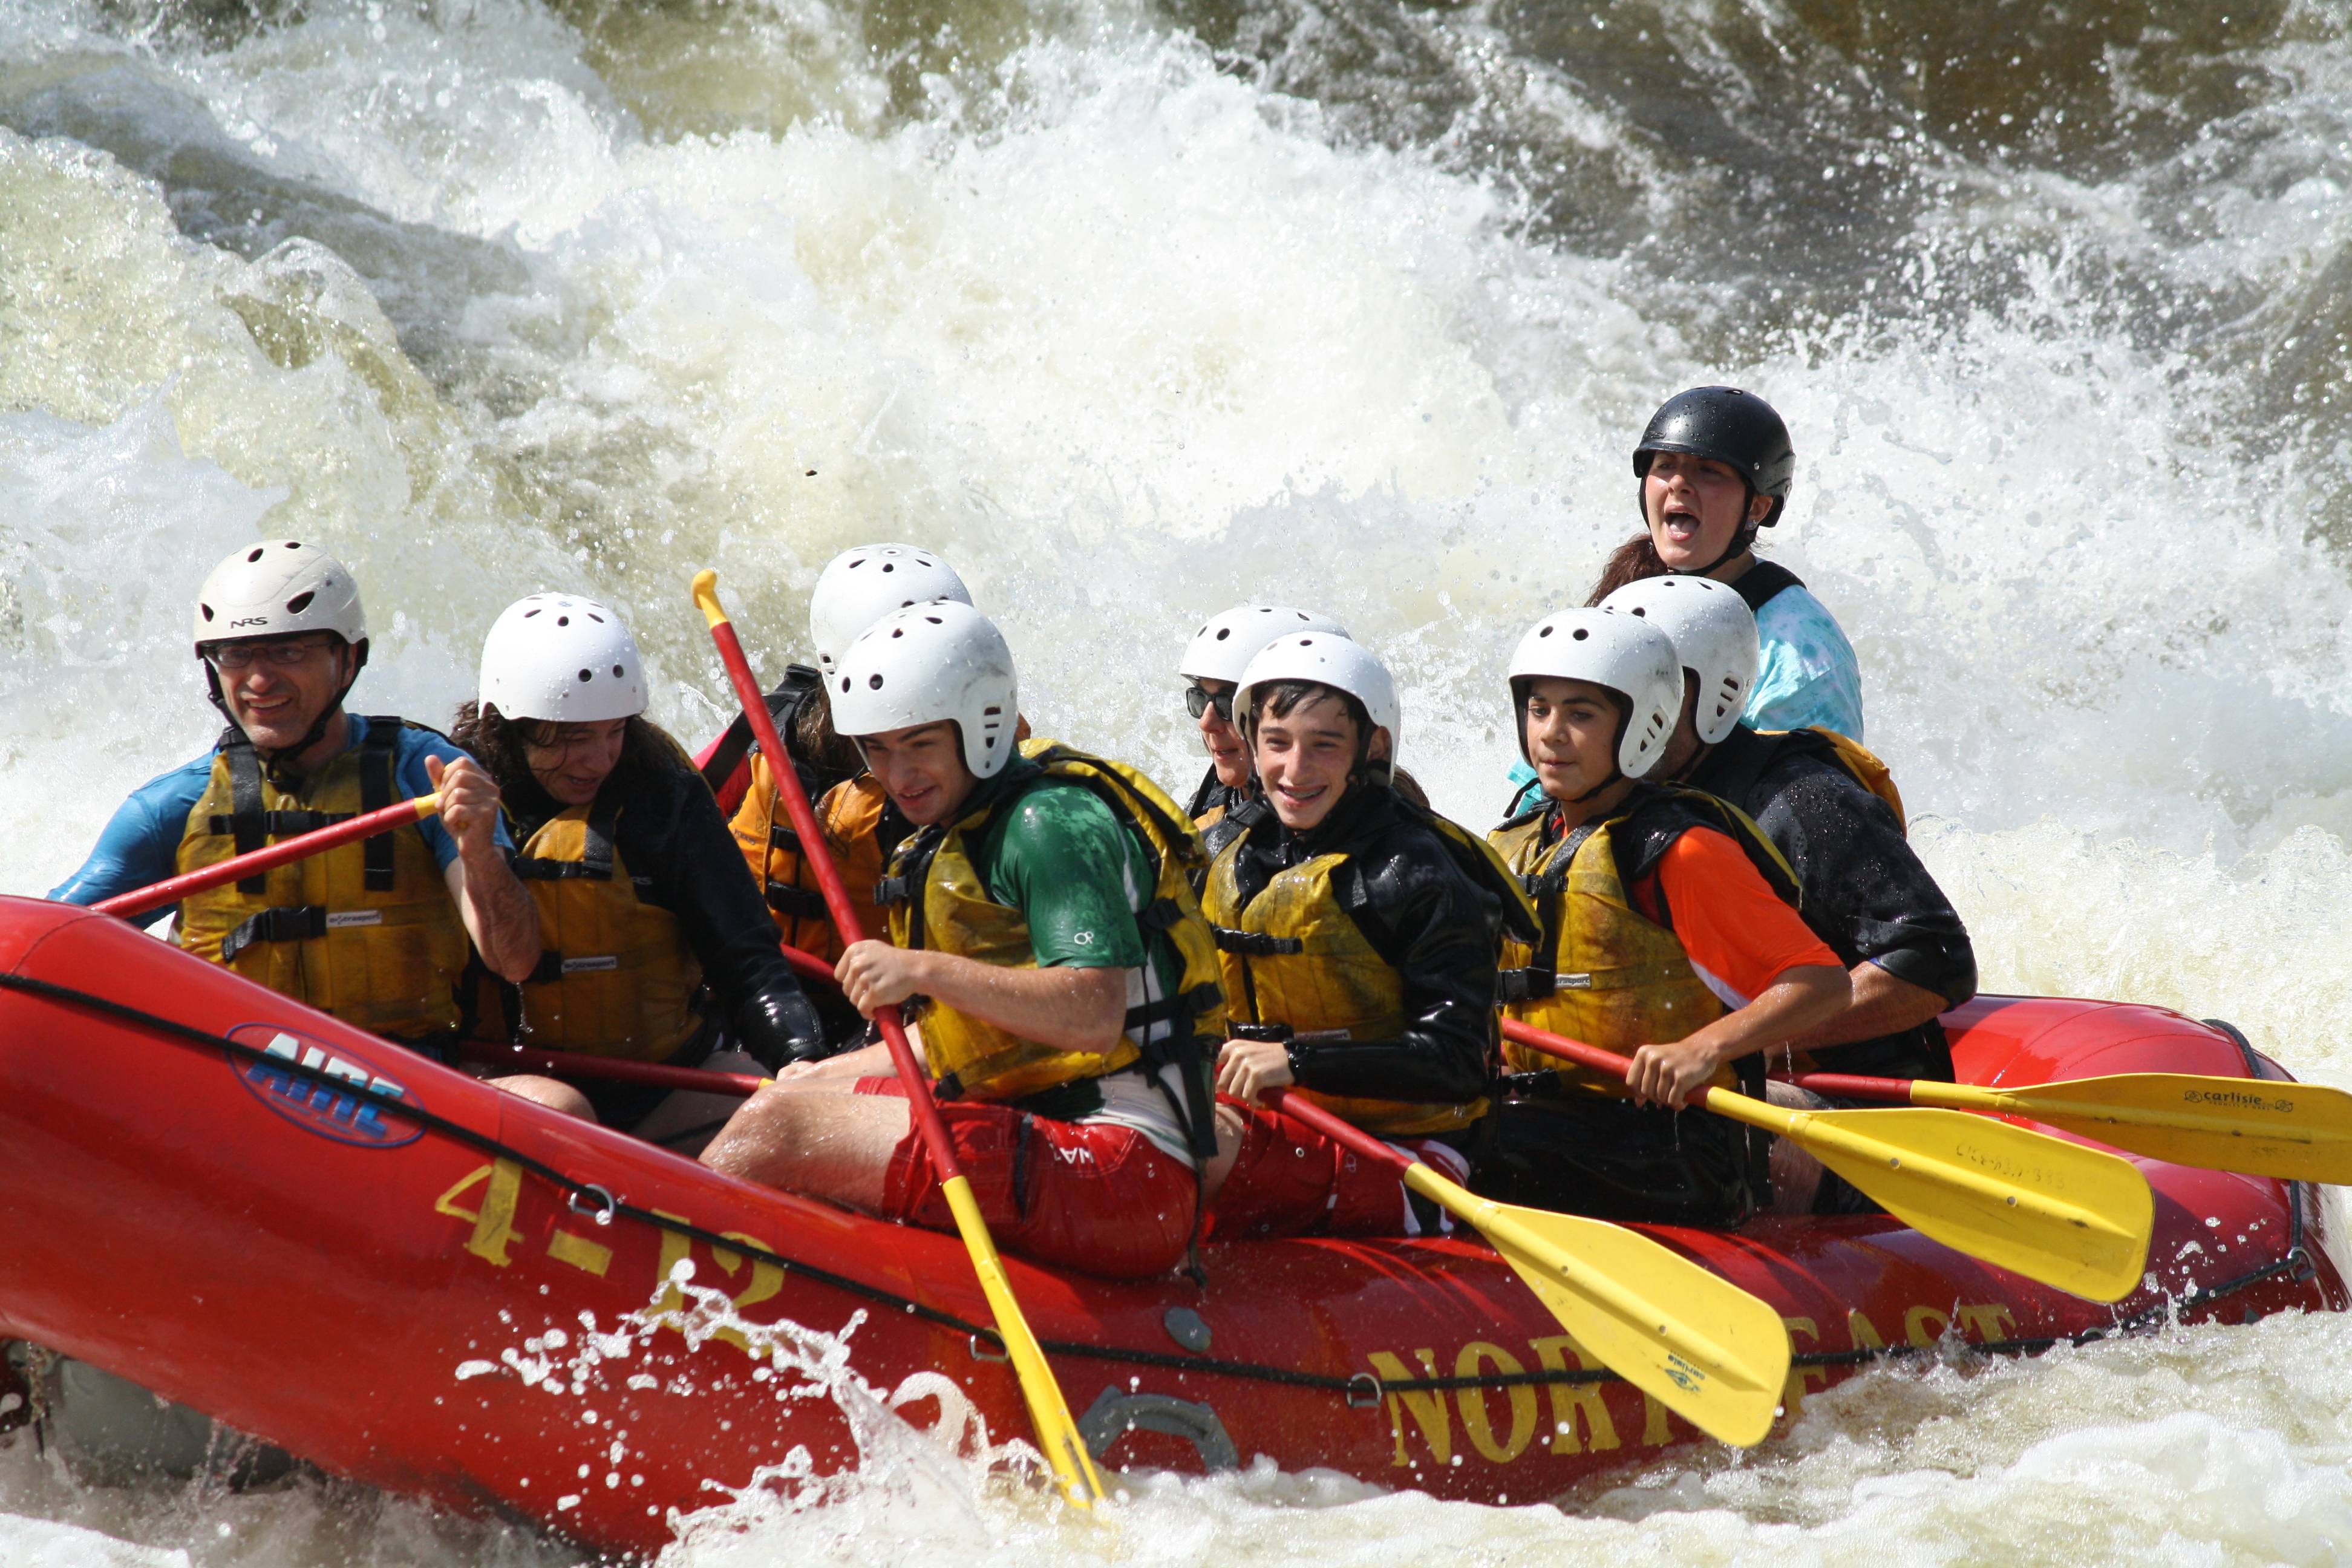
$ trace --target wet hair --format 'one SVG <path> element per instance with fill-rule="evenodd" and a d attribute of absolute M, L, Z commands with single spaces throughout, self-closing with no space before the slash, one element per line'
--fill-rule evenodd
<path fill-rule="evenodd" d="M 503 793 L 525 790 L 544 793 L 528 762 L 524 744 L 546 744 L 562 726 L 551 721 L 507 719 L 494 705 L 469 700 L 457 709 L 450 737 L 479 763 Z M 693 768 L 691 757 L 669 733 L 639 715 L 625 720 L 621 756 L 605 786 L 634 794 L 646 786 L 661 773 Z"/>
<path fill-rule="evenodd" d="M 825 684 L 820 680 L 811 693 L 797 705 L 790 732 L 780 737 L 795 760 L 809 767 L 852 775 L 866 770 L 862 748 L 835 730 Z"/>

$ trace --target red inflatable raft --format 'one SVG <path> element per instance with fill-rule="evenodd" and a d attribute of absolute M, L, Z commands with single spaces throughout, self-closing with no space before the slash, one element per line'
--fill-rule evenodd
<path fill-rule="evenodd" d="M 1026 1431 L 1015 1380 L 979 1330 L 988 1316 L 959 1242 L 734 1182 L 628 1138 L 548 1112 L 330 1020 L 109 919 L 31 900 L 0 900 L 0 1338 L 26 1338 L 124 1375 L 346 1477 L 457 1508 L 524 1517 L 600 1550 L 649 1551 L 670 1538 L 673 1519 L 764 1478 L 784 1487 L 852 1468 L 887 1426 L 879 1407 L 965 1442 L 972 1410 L 997 1441 Z M 1248 1242 L 1206 1249 L 1206 1279 L 1120 1285 L 1009 1263 L 1013 1283 L 1088 1437 L 1110 1466 L 1198 1471 L 1267 1457 L 1457 1499 L 1534 1500 L 1695 1434 L 1580 1355 L 1512 1272 L 1475 1240 Z M 1885 1218 L 1758 1222 L 1730 1236 L 1658 1227 L 1662 1240 L 1778 1306 L 1797 1348 L 1789 1406 L 1874 1358 L 1951 1339 L 2020 1352 L 2151 1322 L 2345 1307 L 2346 1286 L 2323 1246 L 2315 1193 L 2294 1184 L 2144 1163 L 2157 1199 L 2147 1285 L 2112 1308 L 2072 1298 L 1963 1258 Z M 1963 1079 L 1999 1085 L 2142 1069 L 2284 1079 L 2232 1033 L 2151 1007 L 1987 997 L 1948 1019 Z M 426 1121 L 377 1104 L 391 1092 Z"/>

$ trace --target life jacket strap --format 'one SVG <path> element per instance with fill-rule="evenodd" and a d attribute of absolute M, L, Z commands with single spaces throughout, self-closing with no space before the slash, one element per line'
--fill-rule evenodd
<path fill-rule="evenodd" d="M 826 918 L 829 911 L 824 898 L 817 892 L 770 879 L 765 882 L 765 899 L 772 910 L 796 919 L 819 920 Z"/>
<path fill-rule="evenodd" d="M 323 938 L 329 931 L 329 910 L 322 905 L 275 907 L 259 911 L 243 921 L 224 938 L 220 949 L 224 963 L 232 962 L 241 952 L 257 942 L 315 941 Z"/>
<path fill-rule="evenodd" d="M 512 864 L 517 878 L 528 880 L 593 879 L 609 881 L 613 879 L 616 858 L 614 838 L 619 807 L 602 803 L 583 825 L 582 853 L 578 860 L 541 858 L 517 858 Z"/>
<path fill-rule="evenodd" d="M 787 851 L 796 854 L 802 851 L 802 841 L 797 832 L 787 823 L 771 824 L 769 830 L 769 840 L 771 848 Z"/>
<path fill-rule="evenodd" d="M 1498 1004 L 1504 1005 L 1528 1004 L 1549 997 L 1560 987 L 1560 978 L 1554 970 L 1528 967 L 1497 971 L 1496 996 Z"/>
<path fill-rule="evenodd" d="M 1251 957 L 1262 957 L 1301 954 L 1305 946 L 1303 940 L 1212 925 L 1211 930 L 1216 946 L 1223 951 Z"/>

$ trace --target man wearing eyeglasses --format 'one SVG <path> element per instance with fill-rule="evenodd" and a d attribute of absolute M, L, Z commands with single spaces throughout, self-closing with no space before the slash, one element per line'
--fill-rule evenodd
<path fill-rule="evenodd" d="M 192 897 L 179 904 L 174 939 L 180 946 L 352 1024 L 437 1057 L 456 1037 L 469 939 L 489 968 L 518 983 L 530 974 L 541 950 L 536 906 L 511 868 L 496 784 L 461 749 L 436 731 L 393 717 L 347 714 L 342 701 L 367 658 L 368 639 L 359 595 L 348 570 L 320 549 L 277 539 L 242 548 L 214 570 L 198 595 L 194 640 L 215 704 L 231 722 L 211 752 L 146 784 L 117 810 L 86 864 L 50 897 L 88 905 L 398 801 L 439 791 L 438 816 Z"/>
<path fill-rule="evenodd" d="M 1330 617 L 1286 606 L 1244 605 L 1212 618 L 1192 637 L 1178 668 L 1186 682 L 1187 710 L 1195 722 L 1211 763 L 1187 809 L 1213 855 L 1239 829 L 1228 817 L 1252 797 L 1250 753 L 1233 719 L 1233 702 L 1241 675 L 1255 654 L 1282 636 L 1312 631 L 1347 637 L 1347 630 Z"/>

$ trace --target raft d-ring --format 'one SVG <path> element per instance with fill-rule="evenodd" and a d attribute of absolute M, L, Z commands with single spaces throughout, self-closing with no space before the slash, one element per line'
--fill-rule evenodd
<path fill-rule="evenodd" d="M 1383 1396 L 1383 1391 L 1379 1379 L 1371 1373 L 1358 1373 L 1349 1379 L 1344 1396 L 1348 1407 L 1360 1409 L 1375 1408 L 1380 1405 Z"/>
<path fill-rule="evenodd" d="M 980 1332 L 970 1335 L 968 1349 L 973 1360 L 1001 1363 L 1009 1362 L 1009 1356 L 1001 1350 L 992 1347 Z"/>
<path fill-rule="evenodd" d="M 610 1226 L 617 1211 L 617 1200 L 608 1189 L 598 1185 L 588 1184 L 570 1192 L 566 1200 L 572 1213 L 590 1215 L 597 1226 Z M 593 1208 L 583 1205 L 583 1199 L 593 1195 L 598 1205 Z"/>
<path fill-rule="evenodd" d="M 2307 1282 L 2316 1275 L 2316 1266 L 2306 1249 L 2300 1245 L 2289 1250 L 2284 1260 L 2288 1267 L 2291 1279 L 2298 1283 Z"/>

